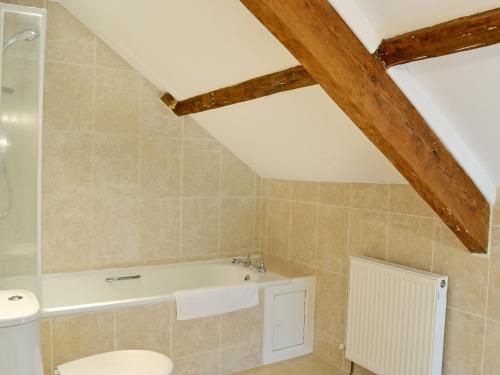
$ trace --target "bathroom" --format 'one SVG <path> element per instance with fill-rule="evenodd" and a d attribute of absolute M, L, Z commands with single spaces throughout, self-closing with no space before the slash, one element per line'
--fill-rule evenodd
<path fill-rule="evenodd" d="M 128 370 L 130 375 L 317 374 L 395 374 L 366 369 L 346 351 L 348 312 L 351 257 L 368 257 L 449 278 L 441 366 L 443 375 L 500 374 L 500 243 L 500 203 L 495 204 L 499 183 L 484 188 L 483 167 L 468 173 L 492 209 L 487 225 L 487 250 L 475 252 L 444 223 L 442 211 L 434 209 L 418 194 L 413 181 L 390 162 L 351 121 L 309 76 L 302 85 L 253 97 L 183 115 L 179 105 L 187 98 L 297 65 L 297 61 L 257 19 L 249 0 L 112 1 L 104 5 L 96 0 L 18 0 L 1 2 L 2 18 L 0 161 L 0 297 L 18 295 L 10 291 L 30 290 L 40 302 L 40 310 L 31 322 L 41 342 L 32 350 L 40 352 L 41 368 L 28 370 L 31 375 L 79 375 L 67 365 L 108 353 L 122 354 L 120 370 L 85 369 L 89 373 L 112 375 Z M 184 292 L 206 288 L 229 297 L 234 283 L 259 301 L 252 303 L 233 292 L 233 300 L 240 308 L 206 305 L 194 312 L 196 318 L 182 319 L 178 303 Z M 480 1 L 476 8 L 462 1 L 456 15 L 443 11 L 442 18 L 403 27 L 395 34 L 500 6 L 498 1 Z M 283 305 L 292 312 L 284 317 L 283 343 L 298 338 L 298 342 L 271 349 L 279 296 L 290 295 Z M 498 61 L 498 45 L 477 49 L 477 60 Z M 134 371 L 127 367 L 155 358 L 162 363 Z M 128 350 L 160 355 L 135 361 Z M 135 14 L 142 21 L 140 33 L 129 22 Z M 0 366 L 0 375 L 25 375 L 20 371 L 12 373 Z M 355 2 L 368 14 L 375 11 L 359 0 Z M 330 0 L 338 11 L 348 12 L 338 0 Z M 0 338 L 0 353 L 13 345 Z M 0 303 L 0 318 L 9 304 Z M 0 321 L 0 332 L 12 328 Z M 493 166 L 484 174 L 495 175 Z"/>

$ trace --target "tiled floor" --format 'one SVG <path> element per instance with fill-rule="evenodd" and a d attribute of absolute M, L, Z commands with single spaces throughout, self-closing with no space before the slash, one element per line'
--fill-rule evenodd
<path fill-rule="evenodd" d="M 306 374 L 311 375 L 345 375 L 347 374 L 330 365 L 324 361 L 313 355 L 309 355 L 300 357 L 274 364 L 260 367 L 235 374 L 233 375 L 302 375 Z"/>

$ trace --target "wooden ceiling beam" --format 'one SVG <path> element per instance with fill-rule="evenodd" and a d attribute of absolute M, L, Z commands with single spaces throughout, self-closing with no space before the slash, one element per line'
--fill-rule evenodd
<path fill-rule="evenodd" d="M 471 252 L 485 252 L 488 244 L 489 222 L 489 205 L 479 190 L 399 88 L 391 79 L 382 64 L 370 54 L 327 0 L 240 0 L 254 14 L 297 59 L 326 92 L 392 163 L 466 246 Z"/>
<path fill-rule="evenodd" d="M 161 98 L 164 103 L 178 116 L 186 115 L 218 108 L 286 91 L 318 84 L 302 66 L 297 66 L 285 70 L 251 79 L 238 84 L 199 95 L 180 101 L 175 100 L 169 93 L 165 93 Z"/>
<path fill-rule="evenodd" d="M 387 67 L 455 53 L 500 43 L 500 7 L 492 10 L 460 18 L 383 40 L 379 46 L 375 54 Z"/>

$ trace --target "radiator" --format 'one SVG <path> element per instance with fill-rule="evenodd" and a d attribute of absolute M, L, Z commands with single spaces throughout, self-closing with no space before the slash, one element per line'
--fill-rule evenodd
<path fill-rule="evenodd" d="M 448 281 L 447 277 L 365 257 L 350 257 L 349 287 L 347 317 L 346 358 L 379 375 L 441 375 L 446 307 L 447 287 Z"/>

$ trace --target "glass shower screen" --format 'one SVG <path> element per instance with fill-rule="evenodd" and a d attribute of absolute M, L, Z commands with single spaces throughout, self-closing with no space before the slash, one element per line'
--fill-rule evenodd
<path fill-rule="evenodd" d="M 0 101 L 0 289 L 28 289 L 38 294 L 40 286 L 40 178 L 41 127 L 43 83 L 43 64 L 45 32 L 45 10 L 0 3 L 0 80 L 1 84 Z"/>

